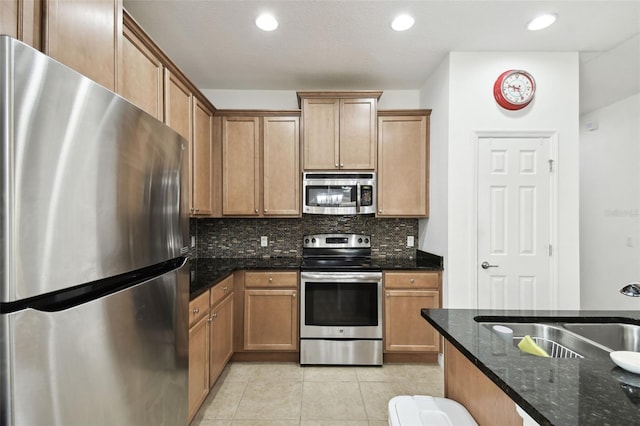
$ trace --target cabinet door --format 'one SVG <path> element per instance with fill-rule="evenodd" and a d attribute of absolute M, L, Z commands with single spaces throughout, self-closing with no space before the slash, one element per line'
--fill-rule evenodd
<path fill-rule="evenodd" d="M 134 104 L 159 120 L 163 120 L 163 65 L 159 59 L 129 27 L 125 26 L 123 30 L 122 55 L 122 68 L 118 75 L 119 80 L 118 89 L 120 94 Z"/>
<path fill-rule="evenodd" d="M 385 290 L 385 351 L 408 352 L 437 352 L 439 348 L 439 335 L 434 328 L 424 321 L 420 314 L 421 308 L 439 308 L 439 292 L 435 290 Z"/>
<path fill-rule="evenodd" d="M 196 215 L 208 215 L 212 213 L 212 147 L 213 125 L 213 115 L 210 110 L 196 98 L 194 98 L 193 119 L 193 135 L 192 150 L 191 154 L 192 158 L 192 213 Z"/>
<path fill-rule="evenodd" d="M 47 0 L 44 16 L 44 52 L 55 59 L 111 90 L 116 92 L 116 76 L 121 32 L 122 0 Z"/>
<path fill-rule="evenodd" d="M 405 216 L 424 217 L 428 215 L 428 118 L 424 116 L 381 116 L 378 120 L 378 198 L 378 217 L 401 217 Z"/>
<path fill-rule="evenodd" d="M 223 184 L 223 215 L 254 216 L 259 214 L 259 195 L 260 153 L 259 146 L 260 140 L 259 117 L 223 117 L 222 124 Z"/>
<path fill-rule="evenodd" d="M 192 109 L 191 105 L 192 101 L 192 95 L 186 84 L 177 76 L 169 70 L 165 68 L 164 79 L 164 101 L 165 111 L 164 113 L 165 123 L 190 142 L 191 138 Z"/>
<path fill-rule="evenodd" d="M 341 169 L 353 170 L 355 169 L 374 170 L 376 162 L 376 99 L 340 99 L 340 151 L 339 160 Z"/>
<path fill-rule="evenodd" d="M 189 329 L 189 358 L 188 381 L 189 421 L 193 418 L 201 404 L 208 394 L 209 390 L 209 315 L 203 318 L 194 326 Z"/>
<path fill-rule="evenodd" d="M 210 368 L 209 385 L 212 387 L 224 368 L 233 353 L 233 294 L 230 294 L 222 301 L 211 309 L 210 346 Z"/>
<path fill-rule="evenodd" d="M 305 98 L 302 105 L 303 115 L 303 128 L 304 170 L 334 170 L 339 168 L 339 157 L 340 121 L 339 117 L 340 105 L 339 99 L 314 99 Z"/>
<path fill-rule="evenodd" d="M 264 117 L 263 142 L 264 157 L 263 164 L 263 215 L 268 216 L 292 216 L 296 217 L 300 215 L 300 191 L 299 148 L 299 117 Z"/>
<path fill-rule="evenodd" d="M 186 160 L 183 164 L 183 179 L 188 183 L 187 194 L 189 194 L 189 211 L 193 214 L 193 175 L 192 171 L 194 170 L 193 159 L 192 117 L 193 112 L 192 105 L 192 96 L 191 92 L 185 83 L 168 69 L 164 67 L 164 120 L 166 124 L 181 135 L 189 142 L 187 151 L 184 154 Z"/>
<path fill-rule="evenodd" d="M 293 289 L 245 289 L 244 340 L 244 350 L 280 351 L 295 351 L 298 347 L 298 333 L 297 329 L 298 319 L 298 304 L 297 291 Z"/>
<path fill-rule="evenodd" d="M 41 0 L 0 0 L 0 34 L 5 34 L 22 41 L 36 49 L 40 49 L 41 9 Z"/>

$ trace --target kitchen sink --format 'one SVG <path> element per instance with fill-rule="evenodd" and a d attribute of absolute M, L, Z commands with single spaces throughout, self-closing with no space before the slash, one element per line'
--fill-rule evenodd
<path fill-rule="evenodd" d="M 562 326 L 577 334 L 595 342 L 613 351 L 633 351 L 640 352 L 640 325 L 636 325 L 620 323 L 566 323 Z"/>
<path fill-rule="evenodd" d="M 601 357 L 606 354 L 605 349 L 588 341 L 587 339 L 563 327 L 563 324 L 555 323 L 530 323 L 480 322 L 495 334 L 505 339 L 511 339 L 513 345 L 517 347 L 518 343 L 527 335 L 531 336 L 534 341 L 548 353 L 551 357 L 558 358 L 588 358 L 593 356 L 597 356 Z M 512 330 L 514 335 L 497 332 L 493 326 L 502 326 Z"/>

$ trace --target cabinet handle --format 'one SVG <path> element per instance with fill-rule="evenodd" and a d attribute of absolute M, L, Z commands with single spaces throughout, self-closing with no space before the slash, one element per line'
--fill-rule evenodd
<path fill-rule="evenodd" d="M 217 318 L 217 313 L 213 313 L 212 316 L 212 318 Z"/>
<path fill-rule="evenodd" d="M 199 312 L 199 308 L 194 308 L 192 311 L 194 315 L 197 315 Z"/>
<path fill-rule="evenodd" d="M 264 209 L 264 213 L 267 213 L 269 211 L 266 209 Z"/>
<path fill-rule="evenodd" d="M 413 284 L 415 281 L 414 277 L 413 279 L 412 277 L 410 280 L 410 284 L 411 282 Z"/>
<path fill-rule="evenodd" d="M 338 163 L 335 163 L 335 168 L 339 168 L 339 167 Z"/>
<path fill-rule="evenodd" d="M 386 294 L 386 297 L 390 297 L 390 292 L 386 292 L 385 296 Z"/>
<path fill-rule="evenodd" d="M 255 209 L 255 213 L 258 213 L 259 212 L 258 209 Z"/>
<path fill-rule="evenodd" d="M 384 211 L 381 209 L 379 209 L 379 213 L 382 213 Z"/>
<path fill-rule="evenodd" d="M 296 297 L 296 293 L 295 290 L 292 294 L 292 298 L 295 298 Z"/>
<path fill-rule="evenodd" d="M 212 322 L 213 320 L 213 316 L 210 316 L 207 320 L 208 322 Z"/>
<path fill-rule="evenodd" d="M 273 281 L 273 278 L 271 277 L 269 277 L 268 281 L 271 282 Z"/>
<path fill-rule="evenodd" d="M 226 286 L 224 287 L 223 288 L 223 292 L 226 293 L 228 291 L 228 287 Z"/>
<path fill-rule="evenodd" d="M 340 168 L 344 168 L 344 164 L 342 162 L 340 165 Z"/>

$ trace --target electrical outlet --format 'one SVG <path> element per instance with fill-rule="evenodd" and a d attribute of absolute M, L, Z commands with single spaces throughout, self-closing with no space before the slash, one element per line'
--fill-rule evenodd
<path fill-rule="evenodd" d="M 414 236 L 407 236 L 407 247 L 413 247 L 414 245 Z"/>
<path fill-rule="evenodd" d="M 262 248 L 263 247 L 267 247 L 268 245 L 268 237 L 266 236 L 261 236 L 260 243 Z"/>

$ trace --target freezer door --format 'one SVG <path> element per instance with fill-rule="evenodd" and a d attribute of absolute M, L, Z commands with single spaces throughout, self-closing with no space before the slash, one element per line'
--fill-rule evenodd
<path fill-rule="evenodd" d="M 187 425 L 188 315 L 189 264 L 181 268 L 124 290 L 63 311 L 43 312 L 30 309 L 2 316 L 2 321 L 8 329 L 7 347 L 1 348 L 11 355 L 2 361 L 10 368 L 2 373 L 3 391 L 1 424 L 26 425 Z"/>
<path fill-rule="evenodd" d="M 0 302 L 9 303 L 125 273 L 183 255 L 188 238 L 187 193 L 181 169 L 189 143 L 170 128 L 117 95 L 30 47 L 6 36 L 0 36 L 0 189 L 3 195 L 0 201 Z"/>

